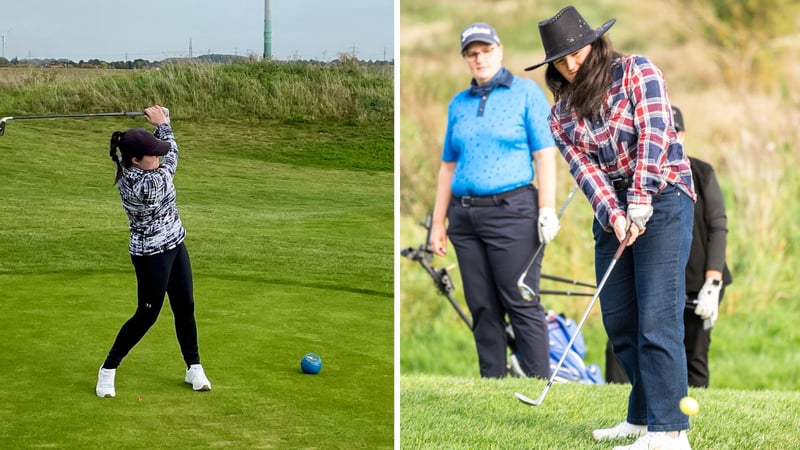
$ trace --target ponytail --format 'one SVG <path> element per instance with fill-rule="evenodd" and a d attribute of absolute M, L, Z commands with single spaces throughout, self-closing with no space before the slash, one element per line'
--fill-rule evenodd
<path fill-rule="evenodd" d="M 121 159 L 121 155 L 118 154 L 118 149 L 120 140 L 124 132 L 119 131 L 115 131 L 111 136 L 110 145 L 110 149 L 109 154 L 112 160 L 116 165 L 116 173 L 114 182 L 115 186 L 121 178 L 123 173 L 122 168 Z"/>

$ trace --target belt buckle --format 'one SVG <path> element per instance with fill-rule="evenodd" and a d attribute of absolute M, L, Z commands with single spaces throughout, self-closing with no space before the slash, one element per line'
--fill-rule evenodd
<path fill-rule="evenodd" d="M 469 196 L 462 196 L 461 199 L 461 206 L 464 207 L 471 207 L 471 197 Z"/>
<path fill-rule="evenodd" d="M 617 191 L 621 191 L 625 190 L 630 186 L 630 182 L 629 178 L 623 177 L 619 177 L 621 178 L 617 178 L 610 180 L 612 181 L 612 185 L 616 192 Z"/>

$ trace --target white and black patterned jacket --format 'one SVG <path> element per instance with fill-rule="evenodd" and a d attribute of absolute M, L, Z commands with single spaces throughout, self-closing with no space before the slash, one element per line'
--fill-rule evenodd
<path fill-rule="evenodd" d="M 135 167 L 123 168 L 123 175 L 118 184 L 123 207 L 128 215 L 131 235 L 129 253 L 137 256 L 157 254 L 175 248 L 184 240 L 186 233 L 179 216 L 176 204 L 176 192 L 173 182 L 178 160 L 178 148 L 171 127 L 167 124 L 161 124 L 155 130 L 154 134 L 158 139 L 170 142 L 170 150 L 163 158 L 159 167 L 153 170 L 143 170 Z"/>

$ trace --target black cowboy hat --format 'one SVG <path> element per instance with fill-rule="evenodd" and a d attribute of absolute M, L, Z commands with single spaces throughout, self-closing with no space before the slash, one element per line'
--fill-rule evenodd
<path fill-rule="evenodd" d="M 616 19 L 611 19 L 595 30 L 586 22 L 574 6 L 569 5 L 550 18 L 538 23 L 542 43 L 545 49 L 546 57 L 543 61 L 525 68 L 526 72 L 532 70 L 563 57 L 578 50 L 583 47 L 592 43 L 604 34 L 615 23 Z"/>

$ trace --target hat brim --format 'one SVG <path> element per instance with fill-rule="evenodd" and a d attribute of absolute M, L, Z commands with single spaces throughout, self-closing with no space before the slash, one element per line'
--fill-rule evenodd
<path fill-rule="evenodd" d="M 479 36 L 471 37 L 466 40 L 462 45 L 461 52 L 463 53 L 471 43 L 479 42 L 491 45 L 500 45 L 500 43 L 493 39 L 489 37 Z"/>
<path fill-rule="evenodd" d="M 585 39 L 577 42 L 563 51 L 551 56 L 540 62 L 525 68 L 524 71 L 530 71 L 538 68 L 544 65 L 559 59 L 580 49 L 581 48 L 594 42 L 609 30 L 617 20 L 612 18 L 608 21 L 596 29 L 594 31 L 591 35 L 587 35 Z"/>
<path fill-rule="evenodd" d="M 166 141 L 158 140 L 155 144 L 144 153 L 145 155 L 154 156 L 164 156 L 169 152 L 171 147 L 170 142 Z"/>

